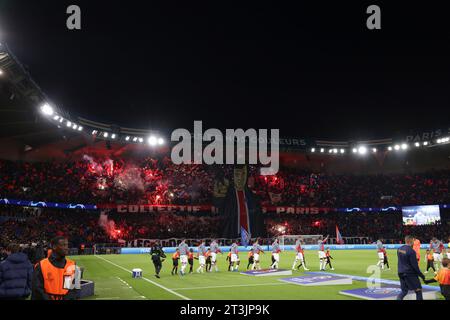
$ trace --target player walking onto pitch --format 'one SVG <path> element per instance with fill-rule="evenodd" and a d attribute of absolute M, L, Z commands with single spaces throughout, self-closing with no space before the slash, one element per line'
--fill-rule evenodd
<path fill-rule="evenodd" d="M 272 243 L 272 254 L 273 262 L 271 266 L 271 268 L 278 269 L 278 268 L 280 257 L 279 255 L 281 250 L 278 242 L 278 239 L 274 239 L 276 240 Z"/>
<path fill-rule="evenodd" d="M 158 241 L 156 241 L 153 245 L 150 252 L 155 269 L 155 276 L 156 278 L 160 278 L 160 272 L 162 268 L 162 263 L 166 257 L 166 256 L 161 246 L 160 246 Z"/>
<path fill-rule="evenodd" d="M 232 245 L 230 251 L 231 251 L 230 262 L 231 267 L 231 271 L 238 271 L 240 261 L 239 259 L 238 252 L 238 248 L 237 239 Z"/>
<path fill-rule="evenodd" d="M 425 277 L 420 270 L 417 262 L 416 253 L 413 249 L 414 238 L 411 236 L 405 236 L 405 245 L 403 245 L 397 250 L 398 264 L 398 275 L 400 280 L 401 288 L 401 293 L 398 295 L 397 300 L 403 300 L 406 295 L 407 295 L 409 290 L 414 290 L 416 294 L 416 300 L 423 300 L 422 286 L 420 282 L 419 277 L 425 280 Z"/>
<path fill-rule="evenodd" d="M 415 237 L 414 238 L 413 250 L 416 252 L 416 256 L 419 266 L 420 264 L 420 258 L 421 258 L 420 254 L 421 244 L 420 240 Z"/>
<path fill-rule="evenodd" d="M 427 248 L 426 253 L 425 260 L 427 261 L 427 265 L 426 270 L 424 273 L 428 273 L 428 271 L 431 267 L 433 270 L 433 272 L 436 272 L 436 270 L 434 266 L 434 258 L 432 252 L 428 249 Z"/>
<path fill-rule="evenodd" d="M 206 259 L 206 270 L 207 272 L 211 272 L 212 261 L 211 260 L 211 252 L 209 248 L 208 249 L 205 255 Z"/>
<path fill-rule="evenodd" d="M 206 259 L 205 255 L 207 251 L 204 241 L 201 241 L 200 246 L 199 244 L 197 254 L 199 262 L 199 266 L 196 271 L 198 272 L 196 273 L 202 273 L 204 272 L 204 268 L 206 264 Z"/>
<path fill-rule="evenodd" d="M 186 245 L 185 240 L 184 238 L 178 246 L 180 257 L 181 266 L 180 275 L 184 276 L 185 274 L 185 270 L 188 262 L 188 258 L 189 248 L 187 244 Z"/>
<path fill-rule="evenodd" d="M 260 253 L 264 253 L 264 252 L 260 246 L 259 243 L 259 238 L 257 238 L 254 243 L 251 250 L 252 250 L 254 261 L 252 268 L 252 270 L 259 270 L 261 269 L 260 262 Z"/>
<path fill-rule="evenodd" d="M 385 247 L 383 245 L 383 250 L 384 260 L 383 265 L 387 266 L 387 270 L 390 270 L 390 268 L 388 260 L 387 252 Z"/>
<path fill-rule="evenodd" d="M 320 271 L 325 271 L 326 261 L 326 256 L 324 247 L 329 237 L 329 235 L 327 235 L 327 237 L 323 240 L 318 240 L 318 244 L 319 248 L 318 254 L 320 262 Z"/>
<path fill-rule="evenodd" d="M 188 256 L 189 272 L 189 274 L 193 273 L 194 257 L 194 253 L 192 247 L 189 251 Z"/>
<path fill-rule="evenodd" d="M 296 240 L 295 246 L 296 254 L 294 262 L 292 266 L 292 270 L 295 270 L 295 267 L 298 261 L 300 261 L 300 263 L 297 268 L 298 270 L 302 265 L 305 271 L 306 271 L 310 270 L 306 268 L 306 265 L 304 257 L 304 252 L 302 246 L 302 241 L 300 238 Z"/>
<path fill-rule="evenodd" d="M 325 268 L 328 264 L 330 266 L 330 270 L 334 270 L 334 268 L 333 268 L 331 263 L 331 259 L 333 259 L 333 257 L 331 256 L 329 248 L 327 248 L 326 253 L 326 263 Z"/>
<path fill-rule="evenodd" d="M 435 269 L 436 269 L 435 273 L 440 269 L 442 260 L 442 252 L 444 248 L 444 246 L 442 242 L 435 237 L 433 237 L 430 243 L 430 250 L 432 250 L 433 254 Z"/>
<path fill-rule="evenodd" d="M 219 247 L 219 246 L 215 240 L 213 240 L 210 245 L 211 259 L 211 266 L 214 267 L 216 273 L 217 272 L 219 271 L 217 264 L 217 255 L 218 253 L 222 253 Z"/>
<path fill-rule="evenodd" d="M 177 248 L 175 252 L 172 256 L 173 267 L 171 273 L 173 275 L 177 274 L 178 270 L 178 262 L 180 258 L 179 249 Z"/>
<path fill-rule="evenodd" d="M 384 270 L 384 247 L 382 246 L 378 248 L 377 247 L 378 261 L 377 266 Z"/>
<path fill-rule="evenodd" d="M 253 266 L 254 261 L 253 256 L 253 252 L 250 250 L 248 253 L 248 260 L 247 271 L 252 264 Z"/>

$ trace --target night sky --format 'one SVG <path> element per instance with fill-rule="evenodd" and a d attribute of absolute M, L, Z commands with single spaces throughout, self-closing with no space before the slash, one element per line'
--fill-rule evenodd
<path fill-rule="evenodd" d="M 266 2 L 194 1 L 90 1 L 2 0 L 0 4 L 0 40 L 5 41 L 52 101 L 75 116 L 124 126 L 169 131 L 179 127 L 192 128 L 194 120 L 204 120 L 204 128 L 280 128 L 282 136 L 298 136 L 314 138 L 349 139 L 382 138 L 416 129 L 447 128 L 449 124 L 450 94 L 450 29 L 447 24 L 446 10 L 437 4 L 414 6 L 408 1 L 395 1 L 398 6 L 379 1 L 347 3 L 348 1 L 313 1 L 301 2 L 295 6 L 282 6 Z M 69 31 L 66 27 L 66 9 L 69 4 L 79 4 L 82 11 L 82 31 Z M 379 4 L 382 10 L 382 30 L 370 31 L 366 28 L 366 9 L 369 4 Z"/>

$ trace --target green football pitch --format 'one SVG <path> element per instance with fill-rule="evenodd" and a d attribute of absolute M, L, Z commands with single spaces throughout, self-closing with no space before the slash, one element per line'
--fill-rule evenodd
<path fill-rule="evenodd" d="M 198 260 L 194 260 L 194 274 L 171 276 L 172 262 L 170 256 L 164 261 L 160 280 L 154 276 L 154 268 L 148 253 L 139 255 L 99 255 L 71 256 L 79 265 L 85 268 L 83 279 L 95 281 L 95 295 L 88 299 L 107 300 L 143 300 L 202 299 L 233 300 L 248 299 L 252 300 L 277 299 L 349 300 L 354 298 L 339 294 L 340 290 L 366 287 L 366 282 L 354 281 L 352 285 L 341 285 L 308 287 L 282 282 L 277 279 L 289 277 L 290 276 L 269 276 L 259 277 L 243 275 L 238 272 L 227 272 L 226 254 L 218 255 L 219 272 L 196 274 L 195 270 L 198 266 Z M 377 263 L 377 254 L 375 250 L 340 250 L 332 252 L 334 271 L 326 270 L 331 273 L 369 277 L 373 274 L 368 271 L 368 267 Z M 397 280 L 397 262 L 395 250 L 388 250 L 391 270 L 385 270 L 381 272 L 381 279 Z M 306 251 L 305 256 L 308 268 L 312 271 L 318 271 L 319 267 L 317 252 L 313 251 Z M 281 252 L 280 257 L 280 269 L 291 269 L 294 258 L 294 252 Z M 262 268 L 270 267 L 271 259 L 270 253 L 261 254 L 261 264 Z M 143 278 L 133 279 L 130 272 L 134 268 L 139 268 L 143 270 Z M 241 260 L 240 271 L 245 271 L 247 265 L 246 252 L 241 252 Z M 306 274 L 302 271 L 293 271 L 293 276 Z M 431 278 L 434 274 L 430 273 L 426 274 L 427 278 Z M 425 266 L 422 260 L 420 266 L 423 271 Z"/>

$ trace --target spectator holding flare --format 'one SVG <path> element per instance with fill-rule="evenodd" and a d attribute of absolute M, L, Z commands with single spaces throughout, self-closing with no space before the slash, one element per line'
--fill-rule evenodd
<path fill-rule="evenodd" d="M 423 300 L 422 287 L 419 278 L 425 279 L 425 277 L 419 268 L 418 263 L 416 256 L 416 252 L 412 248 L 414 244 L 414 238 L 411 236 L 405 236 L 405 245 L 403 245 L 397 250 L 398 262 L 398 274 L 400 279 L 401 289 L 401 293 L 398 295 L 397 300 L 403 300 L 406 295 L 407 295 L 409 290 L 415 291 L 417 300 Z"/>
<path fill-rule="evenodd" d="M 50 257 L 42 260 L 35 266 L 32 285 L 32 300 L 73 300 L 77 298 L 77 291 L 72 285 L 76 275 L 76 263 L 66 257 L 68 250 L 68 242 L 66 238 L 59 236 L 51 240 L 52 249 L 52 253 Z"/>
<path fill-rule="evenodd" d="M 31 293 L 31 288 L 33 267 L 26 254 L 20 252 L 20 247 L 15 244 L 10 244 L 6 250 L 7 257 L 4 261 L 0 263 L 0 299 L 23 300 L 27 298 Z"/>

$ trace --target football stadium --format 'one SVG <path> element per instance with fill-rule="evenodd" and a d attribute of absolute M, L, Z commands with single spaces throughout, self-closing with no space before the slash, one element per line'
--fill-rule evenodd
<path fill-rule="evenodd" d="M 450 128 L 448 108 L 448 77 L 417 62 L 417 72 L 400 70 L 407 59 L 400 55 L 406 43 L 389 42 L 402 62 L 390 56 L 373 76 L 360 70 L 365 43 L 360 41 L 358 51 L 335 54 L 337 30 L 329 32 L 296 24 L 287 9 L 271 10 L 211 13 L 183 6 L 173 11 L 154 3 L 147 21 L 144 12 L 133 7 L 124 26 L 114 25 L 105 17 L 97 23 L 100 7 L 82 2 L 79 6 L 61 3 L 50 5 L 4 3 L 0 10 L 0 122 L 0 299 L 43 300 L 450 300 Z M 109 8 L 106 16 L 118 17 L 121 8 Z M 285 42 L 295 33 L 303 40 L 298 43 Z M 341 38 L 343 45 L 355 45 L 353 38 Z M 427 63 L 441 63 L 439 53 Z M 225 18 L 230 13 L 237 20 L 233 25 Z M 315 22 L 313 10 L 305 24 Z M 363 9 L 360 19 L 370 17 Z"/>

